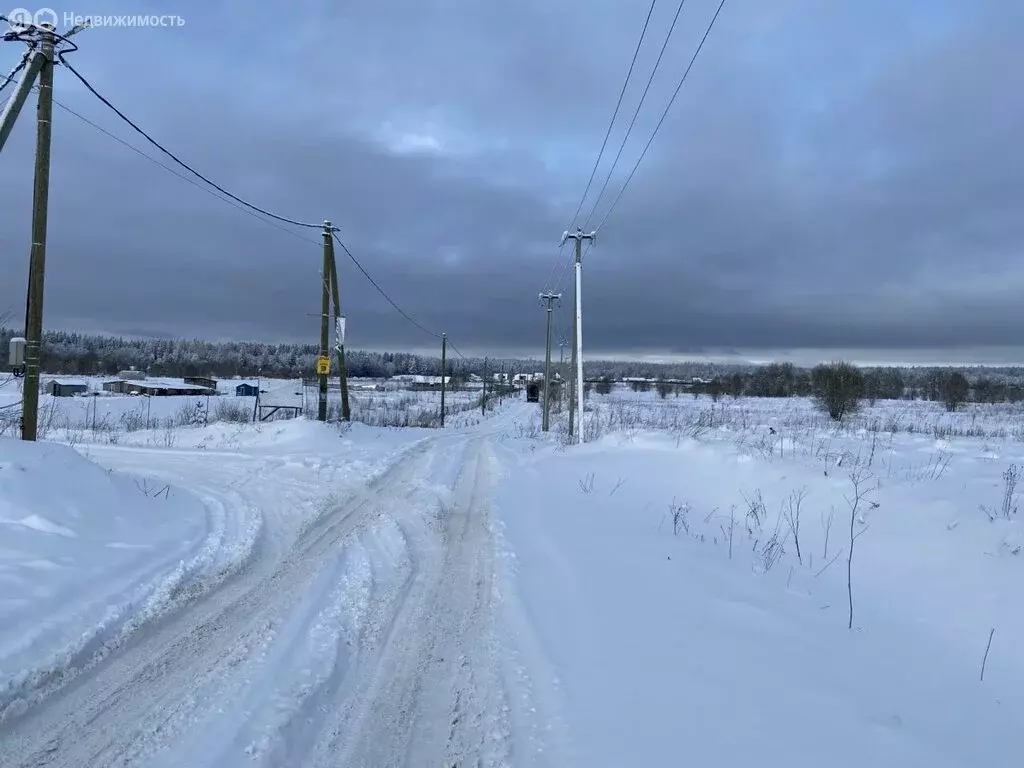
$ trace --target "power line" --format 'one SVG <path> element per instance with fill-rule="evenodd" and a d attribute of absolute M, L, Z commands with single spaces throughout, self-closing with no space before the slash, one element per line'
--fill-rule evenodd
<path fill-rule="evenodd" d="M 440 340 L 443 335 L 427 328 L 398 305 L 368 272 L 341 239 L 334 230 L 332 234 L 337 243 L 363 275 L 385 300 L 406 320 L 415 327 L 430 336 Z M 448 345 L 464 360 L 468 361 L 463 354 L 448 341 Z"/>
<path fill-rule="evenodd" d="M 593 183 L 621 105 L 644 39 L 656 4 L 657 0 L 652 0 L 638 41 L 635 49 L 625 78 L 619 93 L 613 113 L 586 186 L 575 213 L 565 230 L 571 229 L 581 211 Z M 558 266 L 557 258 L 548 277 L 547 284 L 550 280 Z M 560 258 L 564 247 L 564 242 L 559 251 Z"/>
<path fill-rule="evenodd" d="M 316 224 L 294 220 L 278 215 L 254 205 L 228 191 L 197 171 L 180 159 L 154 139 L 103 96 L 61 55 L 60 61 L 91 93 L 152 145 L 188 171 L 226 196 L 246 207 L 262 215 L 290 225 L 313 229 L 322 229 L 322 223 Z"/>
<path fill-rule="evenodd" d="M 584 224 L 586 230 L 603 197 L 621 157 L 658 70 L 661 62 L 675 29 L 686 0 L 680 0 L 674 16 L 647 82 L 616 155 Z"/>
<path fill-rule="evenodd" d="M 321 245 L 316 241 L 288 229 L 275 221 L 265 218 L 244 205 L 234 202 L 234 196 L 222 197 L 212 190 L 156 159 L 69 107 L 55 100 L 55 104 L 68 113 L 132 151 L 170 173 L 210 195 L 216 199 L 226 203 L 266 224 L 273 226 L 305 242 L 315 245 Z M 335 233 L 332 233 L 339 245 L 368 280 L 403 317 L 415 326 L 432 337 L 440 339 L 441 335 L 426 328 L 407 313 L 383 290 Z M 468 362 L 467 358 L 449 341 L 448 346 L 462 359 Z"/>
<path fill-rule="evenodd" d="M 54 101 L 60 108 L 165 170 L 201 189 L 217 199 L 226 202 L 265 223 L 270 224 L 308 243 L 319 244 L 277 224 L 281 222 L 295 226 L 321 229 L 324 225 L 301 222 L 277 215 L 256 206 L 234 195 L 204 176 L 181 160 L 151 137 L 102 95 L 61 56 L 61 62 L 98 99 L 151 144 L 179 165 L 225 196 L 221 197 L 146 153 L 63 104 Z M 366 278 L 403 318 L 428 335 L 440 339 L 441 335 L 425 327 L 398 305 L 380 286 L 336 234 L 332 232 L 336 241 Z M 29 59 L 26 55 L 23 61 L 8 77 L 3 86 L 8 84 Z M 448 343 L 459 357 L 468 362 L 467 358 L 453 345 Z"/>
<path fill-rule="evenodd" d="M 336 241 L 350 259 L 376 290 L 390 303 L 392 307 L 410 323 L 425 333 L 440 340 L 441 335 L 425 327 L 402 309 L 383 289 L 366 270 L 345 244 L 341 241 L 336 232 L 332 232 Z"/>
<path fill-rule="evenodd" d="M 306 243 L 320 246 L 319 242 L 291 230 L 276 221 L 266 218 L 226 197 L 219 195 L 213 190 L 155 158 L 94 122 L 68 106 L 54 99 L 54 104 L 64 111 L 159 167 L 216 199 L 227 204 L 248 215 L 264 223 L 274 227 Z M 32 90 L 38 90 L 35 85 Z"/>
<path fill-rule="evenodd" d="M 630 173 L 615 199 L 595 229 L 600 230 L 611 214 L 621 199 L 647 153 L 657 134 L 665 120 L 689 73 L 695 61 L 702 49 L 726 1 L 720 0 L 718 7 L 707 28 L 699 44 L 683 74 L 642 152 L 633 167 Z"/>
<path fill-rule="evenodd" d="M 320 246 L 320 243 L 288 229 L 275 221 L 267 219 L 228 198 L 222 197 L 212 190 L 149 155 L 66 105 L 54 100 L 55 104 L 63 110 L 137 154 L 161 168 L 219 200 L 262 222 L 275 227 L 307 243 Z M 440 340 L 440 334 L 431 331 L 423 326 L 398 306 L 381 288 L 334 232 L 333 234 L 337 242 L 357 267 L 377 290 L 386 298 L 399 313 L 419 329 Z M 448 345 L 462 360 L 468 362 L 468 358 L 449 340 Z"/>

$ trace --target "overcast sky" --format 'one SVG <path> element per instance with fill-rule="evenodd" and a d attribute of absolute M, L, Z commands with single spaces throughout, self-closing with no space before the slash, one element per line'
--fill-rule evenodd
<path fill-rule="evenodd" d="M 1024 4 L 1007 0 L 728 0 L 674 107 L 584 265 L 584 344 L 589 354 L 665 358 L 707 355 L 809 359 L 857 350 L 858 357 L 886 361 L 1024 361 Z M 558 241 L 579 202 L 647 12 L 648 0 L 375 0 L 371 2 L 228 0 L 66 3 L 50 3 L 59 14 L 168 13 L 184 18 L 181 28 L 95 28 L 82 33 L 71 62 L 98 90 L 176 154 L 232 192 L 283 215 L 313 223 L 330 217 L 360 261 L 403 308 L 470 354 L 543 354 L 544 316 L 536 294 L 563 274 L 560 290 L 571 296 L 571 274 L 558 259 Z M 316 231 L 283 232 L 211 197 L 58 108 L 55 112 L 45 327 L 137 334 L 317 341 L 320 255 Z M 0 308 L 23 314 L 30 230 L 34 109 L 29 106 L 0 158 Z M 687 0 L 653 86 L 592 225 L 599 221 L 638 156 L 718 4 L 716 0 Z M 360 348 L 433 349 L 433 342 L 392 310 L 339 252 L 349 343 Z M 606 157 L 582 217 L 589 212 L 676 10 L 677 0 L 659 0 Z M 146 145 L 65 71 L 57 70 L 56 99 L 139 148 Z M 1 43 L 0 65 L 6 72 L 21 54 L 18 43 Z M 568 331 L 569 301 L 557 313 L 559 333 Z"/>

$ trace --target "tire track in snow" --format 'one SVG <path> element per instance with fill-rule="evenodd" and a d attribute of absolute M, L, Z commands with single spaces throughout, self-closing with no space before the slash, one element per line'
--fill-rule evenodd
<path fill-rule="evenodd" d="M 324 555 L 367 517 L 384 498 L 412 491 L 414 481 L 430 457 L 428 443 L 418 446 L 364 491 L 315 519 L 303 531 L 280 563 L 259 555 L 217 589 L 202 596 L 185 610 L 137 633 L 135 638 L 87 677 L 79 680 L 23 717 L 0 726 L 5 765 L 130 765 L 134 756 L 149 754 L 181 733 L 175 726 L 186 723 L 181 713 L 198 705 L 189 693 L 223 662 L 230 663 L 239 648 L 256 648 L 267 638 L 277 620 L 298 602 L 298 597 L 324 563 Z"/>
<path fill-rule="evenodd" d="M 395 605 L 380 604 L 378 611 L 392 614 L 384 632 L 363 634 L 363 658 L 354 674 L 362 676 L 338 714 L 338 720 L 314 750 L 310 764 L 379 767 L 407 765 L 506 765 L 510 740 L 508 712 L 494 644 L 492 600 L 493 549 L 490 537 L 488 502 L 492 459 L 488 443 L 478 440 L 470 444 L 451 506 L 442 510 L 437 531 L 422 527 L 413 540 L 419 556 L 411 585 Z"/>
<path fill-rule="evenodd" d="M 250 766 L 506 765 L 515 739 L 494 625 L 494 549 L 489 506 L 493 459 L 489 439 L 498 438 L 510 420 L 504 413 L 479 430 L 452 430 L 420 443 L 369 487 L 317 514 L 282 551 L 275 536 L 261 542 L 241 570 L 210 591 L 190 596 L 185 608 L 143 627 L 107 660 L 14 722 L 0 725 L 4 766 Z M 274 489 L 275 504 L 293 492 Z"/>

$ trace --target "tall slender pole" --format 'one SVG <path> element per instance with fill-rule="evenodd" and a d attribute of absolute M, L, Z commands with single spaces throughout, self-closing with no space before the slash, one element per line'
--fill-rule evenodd
<path fill-rule="evenodd" d="M 551 380 L 552 325 L 553 319 L 553 302 L 559 299 L 562 294 L 544 293 L 539 297 L 547 302 L 546 313 L 547 322 L 546 333 L 546 348 L 544 378 L 544 390 L 542 414 L 542 431 L 549 432 Z"/>
<path fill-rule="evenodd" d="M 488 358 L 485 358 L 483 371 L 482 384 L 482 389 L 481 412 L 482 416 L 486 415 L 487 384 L 488 370 Z"/>
<path fill-rule="evenodd" d="M 577 244 L 577 259 L 575 263 L 575 327 L 576 331 L 575 348 L 576 368 L 575 372 L 576 392 L 576 401 L 578 405 L 577 436 L 577 443 L 581 444 L 583 440 L 584 385 L 582 351 L 582 312 L 581 275 L 580 246 Z"/>
<path fill-rule="evenodd" d="M 579 282 L 574 280 L 572 340 L 570 371 L 570 383 L 568 419 L 568 437 L 575 442 L 576 432 L 576 396 L 577 392 L 576 377 L 578 355 L 577 338 L 577 326 L 579 318 L 575 310 L 578 300 Z M 574 262 L 578 265 L 580 258 L 581 240 L 577 239 L 575 243 L 575 255 Z"/>
<path fill-rule="evenodd" d="M 573 384 L 570 394 L 569 425 L 569 437 L 582 444 L 583 383 L 582 362 L 582 310 L 581 287 L 582 245 L 583 240 L 595 241 L 596 232 L 584 233 L 578 229 L 574 233 L 564 232 L 562 238 L 562 243 L 572 237 L 575 241 L 574 270 L 575 274 L 573 326 L 573 343 L 571 364 Z M 578 408 L 578 418 L 573 418 Z"/>
<path fill-rule="evenodd" d="M 446 377 L 446 334 L 442 332 L 441 375 L 441 401 L 440 424 L 442 428 L 445 426 L 445 399 L 446 385 L 445 381 Z"/>
<path fill-rule="evenodd" d="M 40 362 L 41 352 L 48 201 L 52 120 L 54 35 L 52 25 L 41 25 L 41 53 L 44 58 L 39 74 L 39 92 L 37 112 L 37 140 L 33 199 L 32 234 L 26 314 L 25 374 L 23 388 L 22 440 L 31 441 L 37 440 Z"/>
<path fill-rule="evenodd" d="M 340 311 L 340 294 L 333 240 L 333 229 L 329 221 L 324 221 L 324 227 L 325 247 L 329 249 L 330 271 L 330 281 L 334 310 L 336 329 L 336 344 L 335 349 L 337 357 L 342 417 L 343 421 L 350 421 L 351 415 L 344 347 L 345 320 Z"/>
<path fill-rule="evenodd" d="M 329 288 L 330 280 L 330 262 L 331 250 L 330 223 L 325 221 L 321 290 L 321 321 L 319 351 L 319 359 L 329 358 L 329 324 L 330 302 Z M 329 371 L 322 371 L 318 364 L 318 420 L 324 423 L 327 419 L 328 393 L 328 383 Z"/>

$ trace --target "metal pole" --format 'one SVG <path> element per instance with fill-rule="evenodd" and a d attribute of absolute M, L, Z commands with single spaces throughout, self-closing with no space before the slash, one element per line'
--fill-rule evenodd
<path fill-rule="evenodd" d="M 14 91 L 0 115 L 0 150 L 1 152 L 10 134 L 24 104 L 43 65 L 47 59 L 43 53 L 37 51 L 32 53 L 31 57 Z"/>
<path fill-rule="evenodd" d="M 442 340 L 441 369 L 441 409 L 440 424 L 442 428 L 445 426 L 445 395 L 446 387 L 445 383 L 446 371 L 446 334 L 442 333 Z"/>
<path fill-rule="evenodd" d="M 38 419 L 40 359 L 41 352 L 48 201 L 52 123 L 53 69 L 54 37 L 52 25 L 42 25 L 40 29 L 42 63 L 39 72 L 39 92 L 37 112 L 37 140 L 33 200 L 32 233 L 27 301 L 25 372 L 23 392 L 22 440 L 35 441 L 37 437 Z"/>
<path fill-rule="evenodd" d="M 325 221 L 325 245 L 329 248 L 330 256 L 330 278 L 336 328 L 336 345 L 335 349 L 338 363 L 339 384 L 341 397 L 342 420 L 349 421 L 351 416 L 346 364 L 344 350 L 344 338 L 345 320 L 340 311 L 340 294 L 333 240 L 333 230 L 329 221 Z"/>
<path fill-rule="evenodd" d="M 551 387 L 550 379 L 552 338 L 553 302 L 560 298 L 561 294 L 546 293 L 539 295 L 541 299 L 547 301 L 546 353 L 544 375 L 544 397 L 542 413 L 542 431 L 549 432 L 550 397 Z"/>
<path fill-rule="evenodd" d="M 329 358 L 329 324 L 330 302 L 329 288 L 330 276 L 330 223 L 325 221 L 322 273 L 321 296 L 321 320 L 319 354 L 319 359 Z M 321 373 L 318 369 L 318 420 L 324 423 L 327 419 L 328 389 L 328 380 L 329 372 Z"/>

